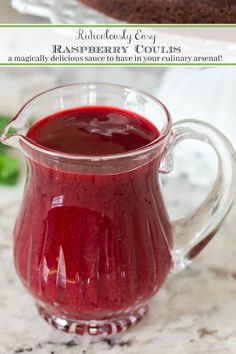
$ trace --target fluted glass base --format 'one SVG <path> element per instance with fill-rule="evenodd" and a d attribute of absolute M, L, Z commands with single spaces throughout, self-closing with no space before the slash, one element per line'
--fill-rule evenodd
<path fill-rule="evenodd" d="M 80 335 L 103 336 L 111 336 L 121 332 L 124 332 L 131 327 L 137 324 L 145 315 L 147 312 L 149 306 L 145 305 L 134 312 L 123 316 L 118 318 L 106 320 L 94 320 L 84 321 L 69 319 L 64 316 L 59 317 L 59 316 L 48 313 L 42 306 L 38 306 L 38 310 L 41 316 L 50 324 L 59 330 Z"/>

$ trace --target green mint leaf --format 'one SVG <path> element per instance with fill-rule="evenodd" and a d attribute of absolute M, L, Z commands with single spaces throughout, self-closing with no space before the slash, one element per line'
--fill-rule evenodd
<path fill-rule="evenodd" d="M 0 157 L 0 183 L 6 185 L 12 185 L 16 184 L 19 176 L 19 163 L 17 159 L 13 157 L 1 154 Z"/>
<path fill-rule="evenodd" d="M 5 116 L 0 115 L 0 135 L 2 134 L 3 130 L 8 123 L 9 123 L 10 118 L 9 118 Z M 6 149 L 6 146 L 4 144 L 0 143 L 0 154 L 4 153 Z"/>
<path fill-rule="evenodd" d="M 10 118 L 5 116 L 0 115 L 0 131 L 2 134 L 2 131 L 9 122 L 10 120 Z"/>

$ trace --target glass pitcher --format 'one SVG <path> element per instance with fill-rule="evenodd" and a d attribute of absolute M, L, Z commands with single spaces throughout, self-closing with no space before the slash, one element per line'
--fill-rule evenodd
<path fill-rule="evenodd" d="M 40 94 L 26 104 L 4 130 L 1 141 L 20 150 L 27 160 L 28 174 L 22 203 L 14 230 L 14 255 L 16 270 L 22 282 L 34 298 L 40 313 L 43 318 L 58 329 L 79 334 L 102 335 L 111 335 L 124 331 L 138 322 L 147 312 L 148 302 L 163 284 L 169 273 L 183 269 L 205 246 L 217 231 L 229 211 L 234 199 L 236 186 L 236 164 L 235 153 L 229 141 L 217 130 L 208 124 L 194 120 L 183 120 L 172 125 L 171 117 L 166 107 L 157 99 L 147 94 L 130 88 L 115 85 L 90 83 L 64 86 Z M 37 144 L 26 136 L 29 129 L 35 122 L 56 112 L 71 108 L 91 105 L 119 107 L 138 114 L 144 117 L 157 127 L 160 135 L 155 141 L 141 148 L 128 152 L 110 155 L 92 156 L 71 154 L 51 150 Z M 194 214 L 179 220 L 170 221 L 163 201 L 158 178 L 159 172 L 167 173 L 173 169 L 173 151 L 176 145 L 186 139 L 195 139 L 208 144 L 215 150 L 218 161 L 218 173 L 213 187 L 210 193 Z"/>

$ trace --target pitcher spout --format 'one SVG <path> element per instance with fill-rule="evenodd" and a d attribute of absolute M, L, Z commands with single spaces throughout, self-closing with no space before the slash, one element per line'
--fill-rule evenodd
<path fill-rule="evenodd" d="M 19 143 L 20 139 L 24 137 L 24 133 L 17 125 L 13 119 L 3 130 L 1 133 L 0 140 L 0 142 L 8 146 L 19 148 Z"/>
<path fill-rule="evenodd" d="M 20 144 L 19 143 L 23 138 L 23 141 L 26 137 L 27 132 L 29 128 L 29 123 L 25 116 L 21 110 L 3 129 L 0 133 L 0 142 L 4 144 L 18 149 L 20 148 Z"/>

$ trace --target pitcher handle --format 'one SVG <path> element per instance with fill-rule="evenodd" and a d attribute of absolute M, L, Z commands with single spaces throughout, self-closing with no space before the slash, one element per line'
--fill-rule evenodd
<path fill-rule="evenodd" d="M 169 173 L 173 166 L 173 152 L 177 144 L 184 140 L 193 139 L 209 144 L 214 150 L 218 159 L 218 170 L 215 182 L 211 191 L 203 202 L 194 213 L 186 217 L 172 221 L 172 227 L 174 240 L 173 257 L 173 271 L 178 271 L 184 269 L 203 249 L 213 237 L 216 233 L 230 210 L 234 200 L 236 189 L 236 155 L 233 147 L 226 137 L 218 130 L 209 124 L 196 120 L 181 120 L 173 125 L 171 137 L 163 157 L 160 172 Z M 181 246 L 176 246 L 176 240 L 183 240 Z"/>

